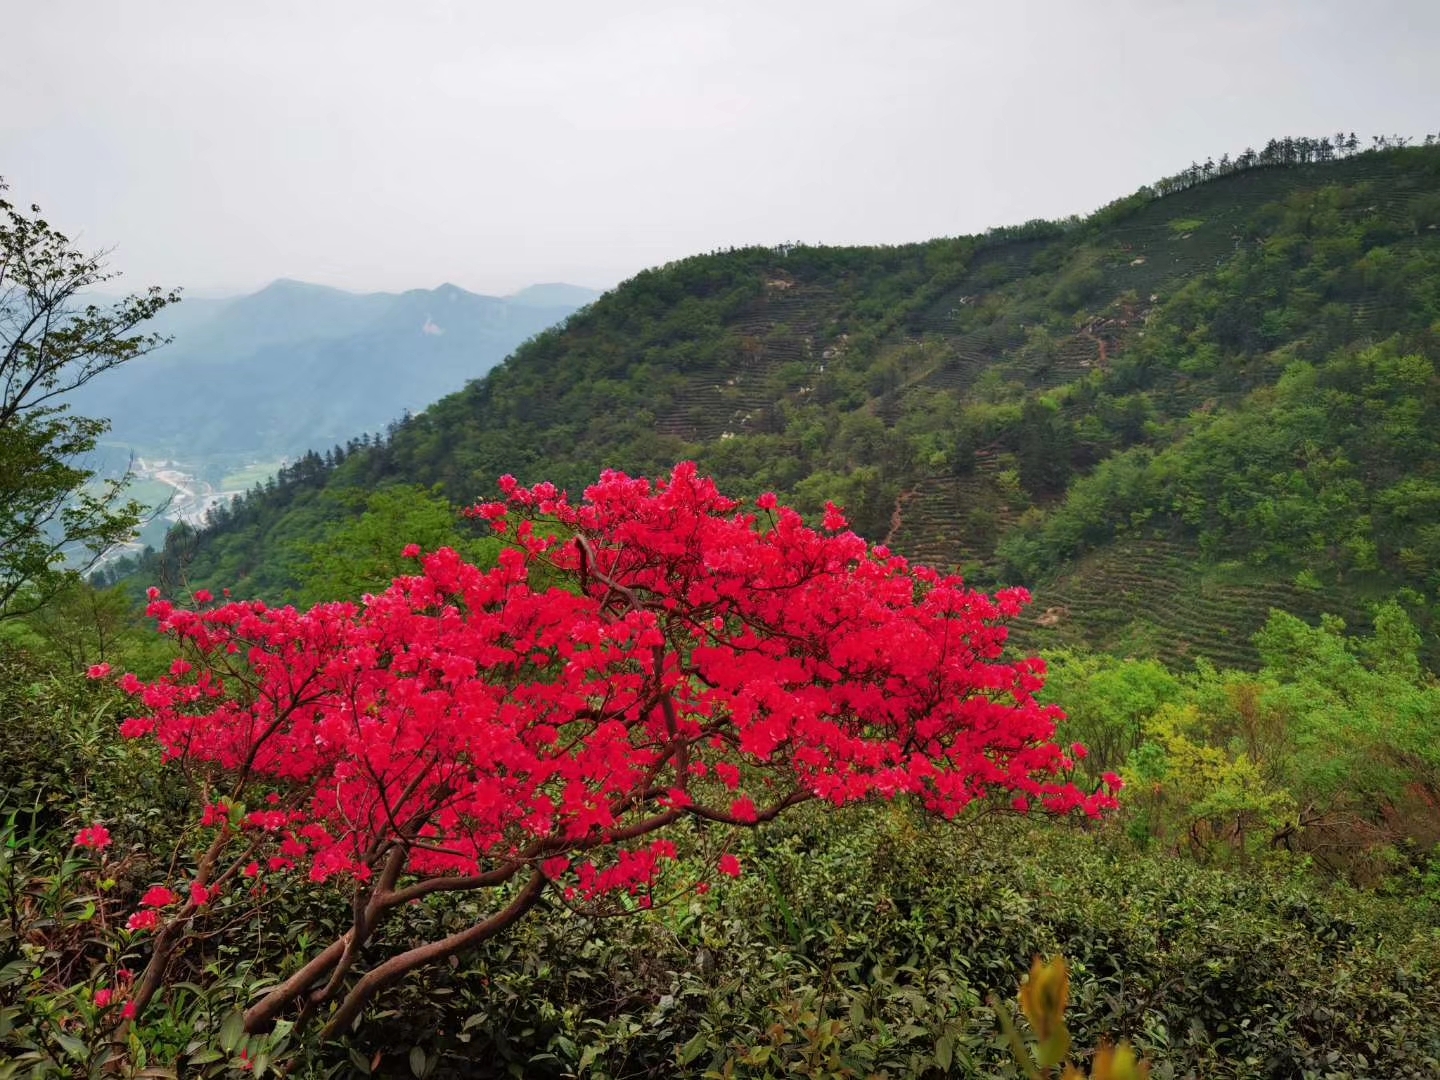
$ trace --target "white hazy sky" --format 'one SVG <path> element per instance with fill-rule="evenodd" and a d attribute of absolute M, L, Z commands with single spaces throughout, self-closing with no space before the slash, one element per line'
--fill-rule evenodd
<path fill-rule="evenodd" d="M 785 242 L 900 243 L 1088 210 L 1190 162 L 1285 134 L 1425 132 L 1440 129 L 1440 0 L 662 0 L 385 0 L 0 0 L 0 169 L 16 202 L 40 201 L 52 222 L 91 247 L 108 247 L 128 286 L 180 284 L 196 292 L 250 290 L 280 275 L 360 290 L 432 286 L 446 280 L 490 294 L 553 279 L 606 287 L 646 266 L 722 246 Z"/>

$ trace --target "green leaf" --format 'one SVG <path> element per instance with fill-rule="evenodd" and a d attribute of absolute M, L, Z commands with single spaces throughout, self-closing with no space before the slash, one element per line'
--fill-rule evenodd
<path fill-rule="evenodd" d="M 679 1062 L 680 1066 L 688 1066 L 698 1058 L 707 1048 L 709 1040 L 709 1033 L 702 1031 L 690 1039 L 681 1050 Z"/>
<path fill-rule="evenodd" d="M 89 1056 L 89 1047 L 83 1040 L 62 1032 L 57 1032 L 54 1037 L 68 1056 L 83 1060 Z"/>
<path fill-rule="evenodd" d="M 935 1062 L 940 1069 L 948 1071 L 953 1060 L 954 1044 L 954 1038 L 950 1035 L 946 1035 L 938 1039 L 935 1046 Z"/>
<path fill-rule="evenodd" d="M 421 1046 L 412 1046 L 409 1052 L 409 1066 L 412 1073 L 418 1080 L 423 1080 L 428 1074 L 428 1068 L 429 1064 L 426 1052 Z"/>
<path fill-rule="evenodd" d="M 219 1045 L 228 1053 L 233 1052 L 245 1036 L 244 1019 L 243 1013 L 233 1011 L 222 1023 L 218 1037 Z"/>

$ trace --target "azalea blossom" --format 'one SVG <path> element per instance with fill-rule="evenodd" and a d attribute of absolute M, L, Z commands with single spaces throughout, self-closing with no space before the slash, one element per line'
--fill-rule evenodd
<path fill-rule="evenodd" d="M 95 823 L 80 830 L 74 839 L 75 846 L 101 851 L 112 843 L 110 831 L 103 824 Z"/>
<path fill-rule="evenodd" d="M 143 931 L 156 929 L 160 922 L 159 912 L 151 908 L 133 913 L 129 918 L 126 925 L 128 930 L 135 931 Z"/>

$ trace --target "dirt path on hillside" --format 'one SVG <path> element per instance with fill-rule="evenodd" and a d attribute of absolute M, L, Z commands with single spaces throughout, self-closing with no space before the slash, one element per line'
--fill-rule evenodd
<path fill-rule="evenodd" d="M 897 496 L 890 520 L 890 527 L 882 543 L 887 547 L 891 546 L 903 524 L 903 510 L 906 503 L 920 494 L 918 488 L 901 493 Z"/>

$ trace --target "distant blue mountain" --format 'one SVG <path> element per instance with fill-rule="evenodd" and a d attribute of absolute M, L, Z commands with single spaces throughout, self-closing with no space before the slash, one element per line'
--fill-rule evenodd
<path fill-rule="evenodd" d="M 522 342 L 558 322 L 600 294 L 593 290 L 562 284 L 536 285 L 505 299 L 479 295 L 449 284 L 399 293 L 358 294 L 296 281 L 280 280 L 249 296 L 181 302 L 157 316 L 152 328 L 174 338 L 172 343 L 91 382 L 72 397 L 77 412 L 110 418 L 113 441 L 146 453 L 193 461 L 216 457 L 271 459 L 329 446 L 384 427 L 407 410 L 416 411 L 489 371 Z"/>

